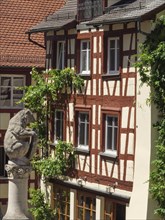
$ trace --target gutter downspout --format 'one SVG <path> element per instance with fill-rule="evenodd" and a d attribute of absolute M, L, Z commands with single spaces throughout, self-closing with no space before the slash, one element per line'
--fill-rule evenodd
<path fill-rule="evenodd" d="M 28 33 L 28 40 L 34 44 L 44 49 L 46 49 L 46 47 L 31 39 L 31 33 Z"/>

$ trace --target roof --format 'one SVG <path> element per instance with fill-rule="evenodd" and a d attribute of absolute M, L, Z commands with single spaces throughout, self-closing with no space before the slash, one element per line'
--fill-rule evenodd
<path fill-rule="evenodd" d="M 145 18 L 145 16 L 150 15 L 154 12 L 159 10 L 160 11 L 164 9 L 165 7 L 165 0 L 121 0 L 112 6 L 108 8 L 105 9 L 105 13 L 103 15 L 93 19 L 93 20 L 86 22 L 85 23 L 85 24 L 90 25 L 98 25 L 106 23 L 115 23 L 131 21 L 139 20 Z M 53 14 L 54 15 L 49 16 L 43 21 L 30 29 L 29 32 L 33 33 L 34 32 L 39 32 L 51 30 L 57 30 L 65 26 L 74 21 L 76 21 L 77 9 L 77 0 L 68 0 L 68 1 L 64 7 L 63 7 L 58 11 Z M 127 2 L 127 4 L 123 3 Z"/>
<path fill-rule="evenodd" d="M 119 3 L 106 9 L 106 14 L 103 15 L 96 18 L 89 22 L 87 23 L 90 25 L 94 25 L 115 23 L 131 21 L 138 20 L 143 20 L 147 15 L 149 16 L 153 12 L 157 10 L 161 11 L 161 10 L 165 9 L 165 0 L 133 0 L 129 2 L 131 3 L 123 4 L 119 4 Z"/>
<path fill-rule="evenodd" d="M 40 32 L 42 32 L 48 30 L 56 30 L 60 29 L 66 25 L 70 24 L 71 23 L 76 21 L 77 7 L 77 0 L 68 0 L 64 6 L 53 14 L 49 16 L 44 20 L 40 23 L 35 26 L 32 27 L 29 31 L 29 33 Z"/>
<path fill-rule="evenodd" d="M 65 0 L 5 0 L 0 0 L 0 9 L 1 13 L 0 18 L 0 67 L 31 67 L 35 66 L 44 68 L 45 64 L 45 50 L 29 41 L 26 33 L 29 29 L 31 27 L 42 21 L 45 17 L 53 13 L 65 4 Z M 36 41 L 42 45 L 44 45 L 44 37 L 42 33 L 37 33 L 39 34 L 32 35 L 32 39 Z"/>

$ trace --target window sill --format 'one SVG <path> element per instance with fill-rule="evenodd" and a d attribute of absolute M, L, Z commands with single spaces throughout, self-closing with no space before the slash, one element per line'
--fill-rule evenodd
<path fill-rule="evenodd" d="M 105 152 L 100 152 L 99 155 L 103 157 L 109 158 L 115 160 L 119 157 L 115 154 L 113 154 Z"/>
<path fill-rule="evenodd" d="M 80 147 L 76 147 L 75 150 L 77 154 L 82 154 L 89 155 L 90 151 L 89 149 L 85 149 Z"/>
<path fill-rule="evenodd" d="M 82 77 L 83 78 L 87 79 L 91 79 L 91 74 L 87 74 L 79 73 L 78 75 Z"/>
<path fill-rule="evenodd" d="M 107 73 L 102 75 L 103 80 L 120 80 L 121 78 L 121 77 L 120 73 L 116 74 L 113 74 Z"/>

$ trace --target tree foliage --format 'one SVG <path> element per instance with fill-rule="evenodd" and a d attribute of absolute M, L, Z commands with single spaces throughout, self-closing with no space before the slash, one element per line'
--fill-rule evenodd
<path fill-rule="evenodd" d="M 48 156 L 48 130 L 49 122 L 52 112 L 52 106 L 60 103 L 65 105 L 66 109 L 69 101 L 72 95 L 75 95 L 77 91 L 81 89 L 84 84 L 83 79 L 78 76 L 72 69 L 68 68 L 61 70 L 51 70 L 44 72 L 39 72 L 33 68 L 32 73 L 33 84 L 27 87 L 22 88 L 25 92 L 25 94 L 21 101 L 24 103 L 25 107 L 30 109 L 34 113 L 36 113 L 37 117 L 36 122 L 33 124 L 31 126 L 38 131 L 39 141 L 38 145 L 42 148 L 42 155 L 38 155 L 32 159 L 32 163 L 33 167 L 39 174 L 43 175 L 44 179 L 46 180 L 50 178 L 63 178 L 67 175 L 67 171 L 71 168 L 74 162 L 75 157 L 73 145 L 59 140 L 55 148 L 55 157 Z M 31 198 L 29 202 L 32 206 L 31 211 L 36 220 L 41 220 L 54 219 L 55 213 L 51 209 L 49 205 L 44 201 L 44 194 L 39 190 L 31 190 Z"/>
<path fill-rule="evenodd" d="M 49 117 L 51 113 L 51 108 L 52 104 L 63 103 L 63 102 L 67 103 L 70 98 L 72 93 L 76 93 L 77 91 L 81 89 L 84 84 L 83 79 L 75 73 L 72 69 L 68 68 L 61 70 L 54 69 L 44 72 L 38 72 L 34 67 L 32 70 L 32 79 L 34 83 L 29 86 L 21 88 L 25 90 L 25 94 L 21 101 L 24 103 L 25 107 L 29 108 L 32 112 L 37 114 L 37 121 L 33 125 L 34 128 L 38 130 L 39 138 L 39 143 L 42 148 L 46 147 L 47 145 L 48 138 L 44 138 L 48 136 L 47 132 L 48 124 Z"/>
<path fill-rule="evenodd" d="M 47 158 L 34 158 L 32 162 L 32 164 L 34 168 L 39 174 L 43 175 L 45 179 L 54 178 L 66 178 L 67 173 L 73 166 L 75 159 L 74 149 L 72 144 L 71 143 L 67 143 L 59 140 L 56 146 L 55 153 L 54 157 L 50 156 Z"/>
<path fill-rule="evenodd" d="M 150 190 L 152 197 L 158 202 L 158 207 L 154 212 L 164 219 L 165 219 L 165 14 L 156 21 L 154 30 L 148 35 L 145 41 L 141 46 L 141 53 L 138 61 L 135 66 L 139 68 L 140 77 L 142 82 L 146 84 L 151 87 L 150 101 L 155 104 L 160 116 L 158 122 L 154 126 L 158 132 L 158 136 L 156 144 L 156 158 L 153 162 L 153 169 L 150 175 Z"/>
<path fill-rule="evenodd" d="M 29 202 L 31 206 L 31 208 L 29 209 L 33 215 L 35 219 L 36 220 L 52 220 L 54 219 L 56 214 L 54 210 L 52 210 L 49 204 L 45 201 L 44 197 L 44 193 L 42 193 L 40 189 L 34 190 L 36 189 L 31 189 L 30 192 L 30 197 Z"/>

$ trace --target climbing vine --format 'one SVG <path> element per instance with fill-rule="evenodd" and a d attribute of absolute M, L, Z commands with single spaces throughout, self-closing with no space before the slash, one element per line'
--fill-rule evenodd
<path fill-rule="evenodd" d="M 141 53 L 138 61 L 135 66 L 138 67 L 142 83 L 145 83 L 146 85 L 151 87 L 151 91 L 150 95 L 149 100 L 155 104 L 157 109 L 159 113 L 159 118 L 157 122 L 154 126 L 157 129 L 158 135 L 155 148 L 156 148 L 156 157 L 152 164 L 153 164 L 153 169 L 150 175 L 150 190 L 152 197 L 156 200 L 158 204 L 158 208 L 155 210 L 155 214 L 157 214 L 165 220 L 165 14 L 156 21 L 154 30 L 148 35 L 145 41 L 141 46 Z"/>
<path fill-rule="evenodd" d="M 84 82 L 72 69 L 68 68 L 61 70 L 51 70 L 44 72 L 39 72 L 33 67 L 32 74 L 33 84 L 27 87 L 21 88 L 25 90 L 25 94 L 21 102 L 34 113 L 38 116 L 36 122 L 31 126 L 38 131 L 39 139 L 38 145 L 42 148 L 42 154 L 37 156 L 33 158 L 32 163 L 33 167 L 38 173 L 44 175 L 45 179 L 53 177 L 60 177 L 65 175 L 68 170 L 72 167 L 74 161 L 75 155 L 74 156 L 73 144 L 59 141 L 55 148 L 55 157 L 48 156 L 48 129 L 50 117 L 52 113 L 52 106 L 58 103 L 64 104 L 66 106 L 72 95 L 82 88 Z"/>
<path fill-rule="evenodd" d="M 44 197 L 44 193 L 42 193 L 40 189 L 34 190 L 36 189 L 30 189 L 30 196 L 29 203 L 31 206 L 30 211 L 33 215 L 35 219 L 36 220 L 53 220 L 55 218 L 56 214 L 55 210 L 52 209 L 49 204 L 45 201 Z"/>

